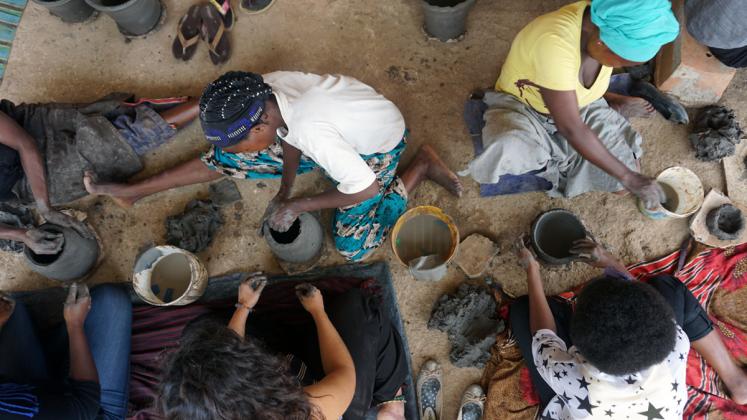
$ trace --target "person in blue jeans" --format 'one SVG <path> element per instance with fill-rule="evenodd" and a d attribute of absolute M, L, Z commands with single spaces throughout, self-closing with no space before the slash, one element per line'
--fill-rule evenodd
<path fill-rule="evenodd" d="M 36 327 L 25 304 L 0 295 L 0 419 L 32 419 L 36 420 L 53 419 L 77 420 L 92 419 L 124 419 L 127 413 L 132 306 L 126 289 L 113 285 L 102 285 L 94 288 L 90 293 L 85 285 L 72 284 L 64 308 L 64 324 L 43 334 Z M 62 367 L 63 373 L 57 372 Z"/>

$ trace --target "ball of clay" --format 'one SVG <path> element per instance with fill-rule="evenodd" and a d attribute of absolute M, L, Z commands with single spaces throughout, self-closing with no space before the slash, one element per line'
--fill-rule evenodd
<path fill-rule="evenodd" d="M 706 220 L 706 224 L 708 228 L 709 232 L 721 240 L 733 240 L 738 238 L 744 230 L 745 226 L 744 218 L 740 209 L 730 204 L 724 204 L 708 212 Z"/>

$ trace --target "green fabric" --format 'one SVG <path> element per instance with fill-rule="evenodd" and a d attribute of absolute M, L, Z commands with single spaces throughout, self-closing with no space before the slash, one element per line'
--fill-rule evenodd
<path fill-rule="evenodd" d="M 0 80 L 1 82 L 10 56 L 11 46 L 16 34 L 16 30 L 21 20 L 25 8 L 27 4 L 27 0 L 0 0 Z"/>
<path fill-rule="evenodd" d="M 646 62 L 655 56 L 661 46 L 674 40 L 679 32 L 679 25 L 671 9 L 671 4 L 669 0 L 591 0 L 591 18 L 593 23 L 599 27 L 601 40 L 617 55 L 627 60 L 637 62 Z"/>

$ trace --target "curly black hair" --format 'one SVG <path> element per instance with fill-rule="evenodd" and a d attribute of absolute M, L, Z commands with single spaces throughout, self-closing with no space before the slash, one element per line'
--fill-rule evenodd
<path fill-rule="evenodd" d="M 287 372 L 288 364 L 265 349 L 254 339 L 243 340 L 223 324 L 211 320 L 190 325 L 183 336 L 180 347 L 166 359 L 159 391 L 159 405 L 164 418 L 170 420 L 228 420 L 251 419 L 282 420 L 286 419 L 301 420 L 324 418 L 316 407 L 312 404 L 296 379 Z"/>
<path fill-rule="evenodd" d="M 589 283 L 578 296 L 576 308 L 571 320 L 570 333 L 573 344 L 588 361 L 602 372 L 619 376 L 638 372 L 663 361 L 670 352 L 674 349 L 677 331 L 671 307 L 653 287 L 645 283 L 609 277 L 603 277 Z"/>

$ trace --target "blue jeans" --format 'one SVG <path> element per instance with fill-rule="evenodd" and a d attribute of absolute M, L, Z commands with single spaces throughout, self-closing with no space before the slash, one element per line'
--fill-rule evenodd
<path fill-rule="evenodd" d="M 92 307 L 87 317 L 84 328 L 91 352 L 98 372 L 101 391 L 101 409 L 99 418 L 109 420 L 124 419 L 127 414 L 128 400 L 129 367 L 132 309 L 129 295 L 124 288 L 114 285 L 101 285 L 91 289 Z M 48 368 L 45 354 L 63 353 L 67 355 L 67 340 L 55 340 L 65 344 L 43 349 L 42 343 L 27 309 L 21 302 L 17 302 L 13 315 L 0 332 L 0 376 L 17 383 L 40 384 L 49 382 L 54 379 Z"/>

